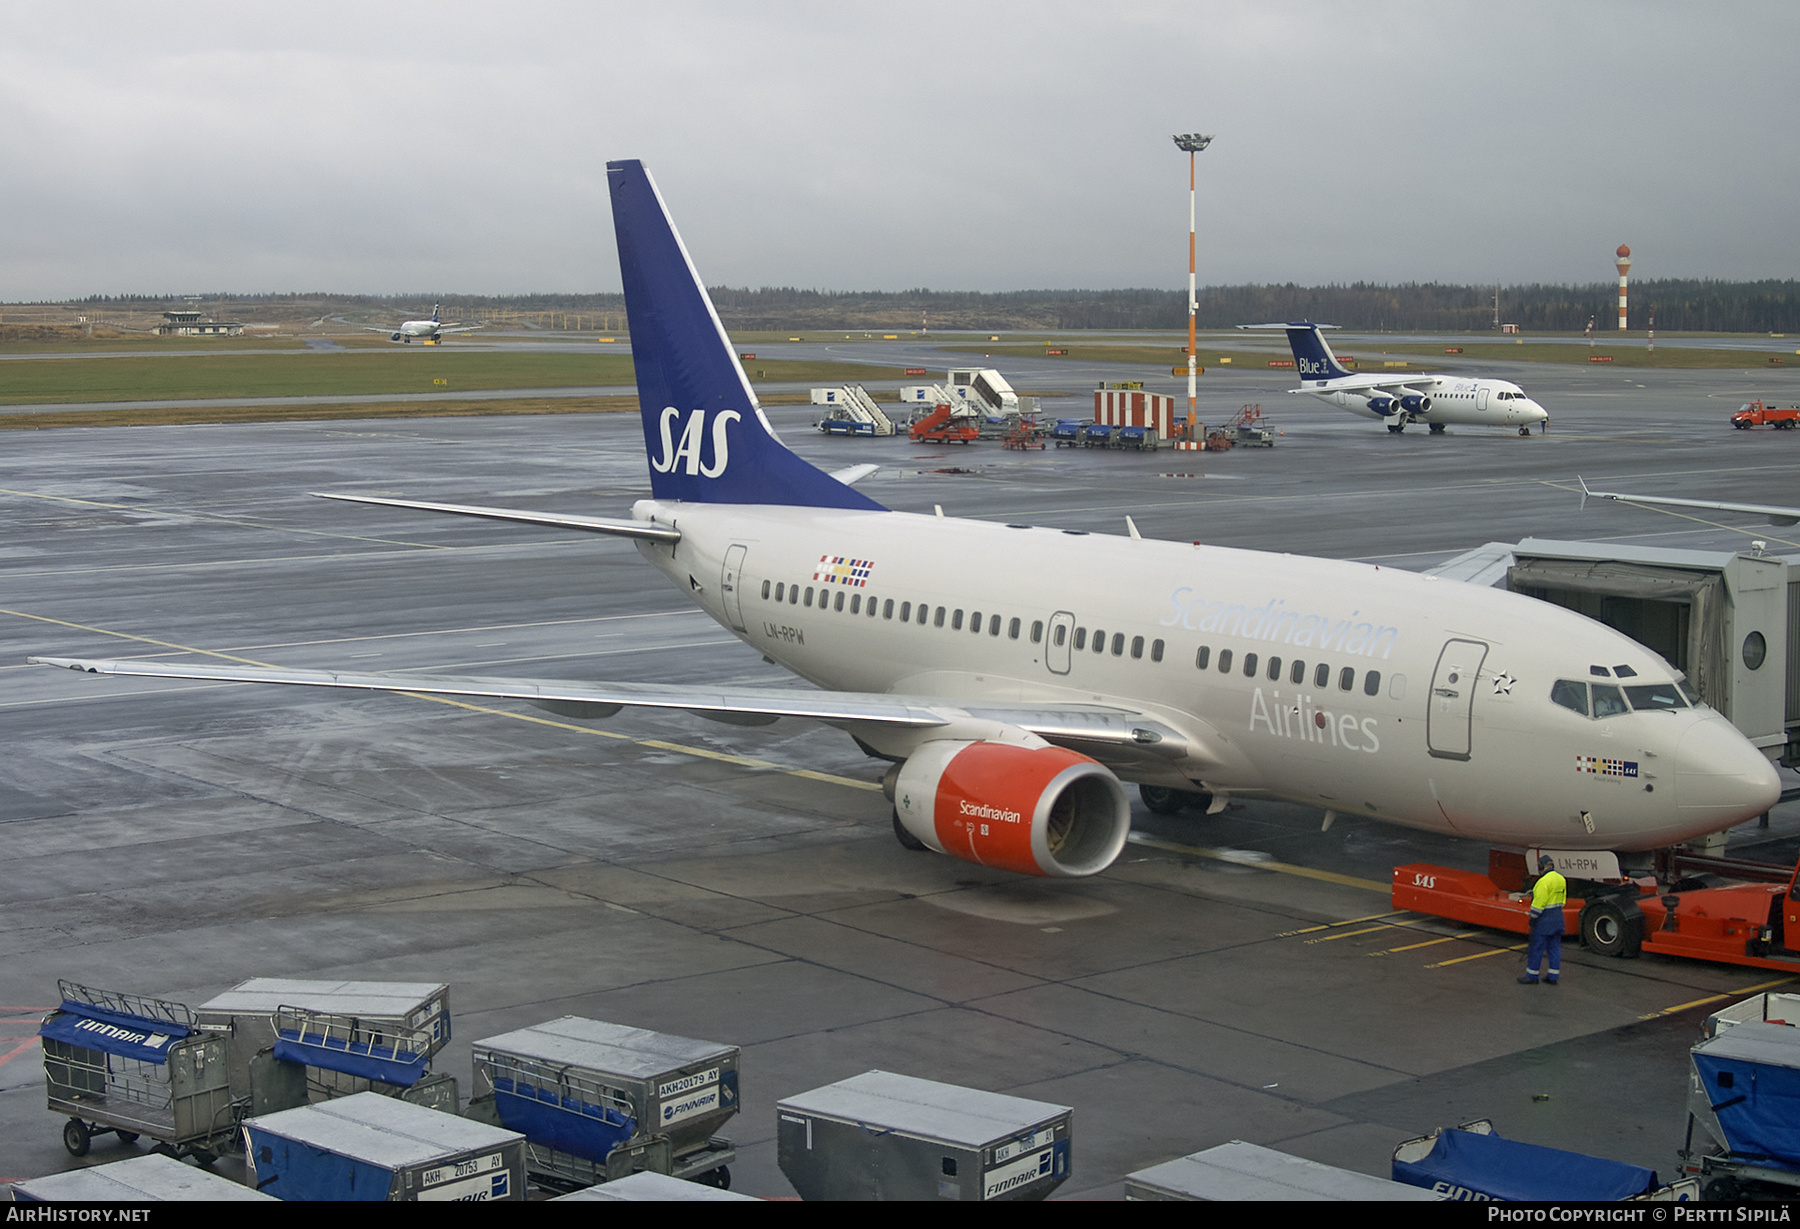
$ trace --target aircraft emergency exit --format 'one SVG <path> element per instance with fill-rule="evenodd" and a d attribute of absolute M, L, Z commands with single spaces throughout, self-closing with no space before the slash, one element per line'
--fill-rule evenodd
<path fill-rule="evenodd" d="M 638 161 L 607 164 L 652 492 L 619 519 L 329 493 L 329 498 L 582 530 L 631 539 L 644 558 L 746 645 L 815 684 L 820 690 L 481 678 L 67 659 L 36 660 L 89 672 L 523 699 L 570 717 L 603 719 L 630 705 L 682 710 L 744 726 L 802 717 L 841 728 L 888 765 L 886 781 L 901 842 L 1010 871 L 1062 877 L 1097 874 L 1120 854 L 1131 823 L 1124 782 L 1134 782 L 1152 810 L 1222 809 L 1229 796 L 1274 798 L 1474 839 L 1556 849 L 1642 850 L 1713 832 L 1764 812 L 1779 796 L 1775 768 L 1654 653 L 1599 623 L 1527 597 L 1370 565 L 1219 547 L 893 512 L 784 447 L 762 411 L 654 183 Z"/>
<path fill-rule="evenodd" d="M 1322 329 L 1338 327 L 1301 322 L 1238 326 L 1246 330 L 1284 329 L 1304 386 L 1289 391 L 1294 394 L 1306 393 L 1362 416 L 1384 421 L 1391 433 L 1401 433 L 1409 422 L 1424 422 L 1432 433 L 1442 433 L 1449 424 L 1516 426 L 1520 435 L 1528 435 L 1531 423 L 1547 424 L 1548 413 L 1512 382 L 1494 379 L 1469 379 L 1430 374 L 1354 374 L 1343 366 L 1324 339 Z"/>
<path fill-rule="evenodd" d="M 463 324 L 459 322 L 440 322 L 441 304 L 435 304 L 431 315 L 428 319 L 404 321 L 398 328 L 390 333 L 390 341 L 409 343 L 415 338 L 423 338 L 437 341 L 447 334 L 477 330 L 485 326 L 478 324 Z M 385 326 L 363 325 L 364 330 L 378 332 L 391 332 Z"/>

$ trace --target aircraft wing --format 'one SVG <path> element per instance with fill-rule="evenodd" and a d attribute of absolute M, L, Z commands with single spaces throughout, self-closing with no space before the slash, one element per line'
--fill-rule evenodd
<path fill-rule="evenodd" d="M 447 334 L 478 330 L 487 326 L 481 323 L 469 324 L 455 323 L 457 324 L 443 324 L 436 330 L 440 334 Z"/>
<path fill-rule="evenodd" d="M 1070 704 L 1053 706 L 961 704 L 933 697 L 779 688 L 627 683 L 598 683 L 394 673 L 364 673 L 235 665 L 177 664 L 135 660 L 106 660 L 33 657 L 31 663 L 97 674 L 220 682 L 277 684 L 526 701 L 564 716 L 589 719 L 605 718 L 628 706 L 681 710 L 735 725 L 764 725 L 786 716 L 846 727 L 864 724 L 917 728 L 992 722 L 1027 729 L 1051 742 L 1089 749 L 1115 748 L 1130 755 L 1175 758 L 1197 750 L 1181 732 L 1131 710 L 1107 706 Z"/>
<path fill-rule="evenodd" d="M 337 500 L 447 513 L 584 531 L 624 537 L 650 540 L 673 544 L 681 540 L 680 530 L 653 522 L 572 515 L 562 515 L 493 507 L 459 505 L 318 492 L 311 492 L 316 497 Z"/>
<path fill-rule="evenodd" d="M 1584 500 L 1588 497 L 1618 501 L 1719 511 L 1737 512 L 1766 517 L 1770 525 L 1791 526 L 1800 523 L 1800 508 L 1768 505 L 1696 500 L 1598 491 L 1587 488 L 1584 481 L 1581 483 Z"/>
<path fill-rule="evenodd" d="M 1319 382 L 1315 382 L 1315 386 L 1289 390 L 1290 393 L 1317 393 L 1343 391 L 1354 391 L 1396 390 L 1407 387 L 1414 382 L 1435 377 L 1427 373 L 1413 373 L 1409 375 L 1360 375 Z"/>

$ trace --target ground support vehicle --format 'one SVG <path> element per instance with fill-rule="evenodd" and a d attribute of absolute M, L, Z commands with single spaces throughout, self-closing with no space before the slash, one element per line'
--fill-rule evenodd
<path fill-rule="evenodd" d="M 955 416 L 953 406 L 940 404 L 929 414 L 912 423 L 909 428 L 909 437 L 913 443 L 957 443 L 966 444 L 980 437 L 978 428 L 965 417 Z"/>
<path fill-rule="evenodd" d="M 873 424 L 845 418 L 823 418 L 816 425 L 820 432 L 828 435 L 875 436 L 876 432 Z"/>
<path fill-rule="evenodd" d="M 1076 447 L 1081 444 L 1084 424 L 1082 420 L 1074 419 L 1059 419 L 1050 432 L 1050 438 L 1057 448 L 1068 447 Z"/>
<path fill-rule="evenodd" d="M 1793 1199 L 1800 1194 L 1800 1127 L 1790 1110 L 1800 1090 L 1800 1026 L 1800 998 L 1790 994 L 1764 994 L 1747 999 L 1707 1019 L 1707 1036 L 1691 1048 L 1687 1126 L 1679 1156 L 1682 1172 L 1700 1182 L 1705 1199 L 1714 1200 L 1757 1198 Z"/>
<path fill-rule="evenodd" d="M 1084 448 L 1108 448 L 1112 446 L 1113 432 L 1114 428 L 1110 424 L 1098 423 L 1087 424 L 1082 433 L 1081 442 Z"/>
<path fill-rule="evenodd" d="M 1002 441 L 1003 448 L 1023 451 L 1032 449 L 1045 450 L 1044 433 L 1036 422 L 1028 419 L 1021 418 L 1015 421 Z"/>
<path fill-rule="evenodd" d="M 59 981 L 61 1005 L 44 1017 L 40 1030 L 49 1110 L 69 1116 L 63 1131 L 64 1146 L 75 1157 L 87 1154 L 93 1134 L 111 1131 L 128 1144 L 143 1136 L 156 1140 L 160 1150 L 176 1157 L 189 1156 L 206 1166 L 234 1144 L 244 1103 L 231 1097 L 226 1037 L 198 1030 L 193 1013 L 183 1005 Z"/>
<path fill-rule="evenodd" d="M 1781 430 L 1791 430 L 1800 424 L 1800 407 L 1778 408 L 1756 400 L 1741 407 L 1729 420 L 1736 429 L 1749 429 L 1753 427 L 1768 426 Z"/>
<path fill-rule="evenodd" d="M 1660 876 L 1598 880 L 1569 879 L 1570 898 L 1564 908 L 1566 934 L 1579 934 L 1584 945 L 1600 954 L 1630 958 L 1647 952 L 1800 973 L 1800 896 L 1796 896 L 1796 869 L 1688 857 L 1668 860 Z M 1524 855 L 1497 850 L 1491 852 L 1489 875 L 1418 863 L 1395 868 L 1391 898 L 1395 907 L 1523 934 L 1529 932 L 1530 898 L 1526 888 Z"/>
<path fill-rule="evenodd" d="M 1159 443 L 1155 429 L 1143 426 L 1128 425 L 1118 428 L 1116 446 L 1122 449 L 1134 449 L 1140 451 L 1156 451 Z"/>
<path fill-rule="evenodd" d="M 522 1132 L 527 1137 L 526 1164 L 533 1181 L 552 1189 L 573 1190 L 647 1171 L 728 1189 L 735 1152 L 730 1141 L 713 1133 L 739 1111 L 737 1047 L 571 1016 L 475 1042 L 473 1049 L 474 1085 L 468 1116 Z"/>
<path fill-rule="evenodd" d="M 1238 446 L 1259 447 L 1272 447 L 1274 443 L 1274 433 L 1263 426 L 1260 404 L 1243 405 L 1229 427 Z"/>

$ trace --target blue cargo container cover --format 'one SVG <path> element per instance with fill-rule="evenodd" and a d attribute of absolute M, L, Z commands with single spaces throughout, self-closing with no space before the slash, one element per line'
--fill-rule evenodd
<path fill-rule="evenodd" d="M 596 1162 L 603 1162 L 612 1150 L 633 1136 L 636 1128 L 635 1119 L 615 1109 L 560 1095 L 558 1090 L 498 1076 L 493 1081 L 497 1113 L 503 1126 L 522 1133 L 533 1143 Z"/>
<path fill-rule="evenodd" d="M 1693 1063 L 1734 1157 L 1772 1160 L 1800 1168 L 1800 1070 L 1793 1065 L 1800 1060 L 1800 1031 L 1785 1024 L 1749 1022 L 1727 1029 L 1693 1049 Z"/>
<path fill-rule="evenodd" d="M 1619 1201 L 1657 1187 L 1657 1173 L 1642 1167 L 1458 1129 L 1442 1130 L 1431 1152 L 1418 1162 L 1393 1161 L 1393 1180 L 1447 1193 L 1452 1199 L 1514 1201 Z"/>
<path fill-rule="evenodd" d="M 193 1030 L 170 1021 L 111 1011 L 91 1004 L 64 999 L 58 1011 L 41 1025 L 39 1036 L 69 1044 L 158 1065 L 165 1064 L 170 1047 L 189 1036 Z"/>
<path fill-rule="evenodd" d="M 245 1124 L 259 1189 L 282 1201 L 388 1201 L 393 1186 L 394 1172 L 390 1168 L 266 1132 L 253 1121 Z"/>
<path fill-rule="evenodd" d="M 383 1046 L 361 1042 L 350 1043 L 322 1032 L 300 1029 L 280 1029 L 274 1048 L 274 1056 L 278 1059 L 342 1073 L 393 1086 L 410 1087 L 426 1074 L 429 1056 L 397 1045 Z"/>

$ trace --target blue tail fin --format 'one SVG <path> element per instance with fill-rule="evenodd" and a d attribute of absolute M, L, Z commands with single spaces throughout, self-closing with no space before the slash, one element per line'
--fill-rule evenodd
<path fill-rule="evenodd" d="M 652 489 L 655 498 L 714 503 L 765 504 L 880 510 L 882 506 L 791 453 L 773 433 L 654 183 L 639 160 L 608 162 L 607 170 Z"/>
<path fill-rule="evenodd" d="M 1308 322 L 1292 322 L 1284 326 L 1296 363 L 1299 378 L 1318 380 L 1343 378 L 1353 374 L 1340 364 L 1324 339 L 1321 328 L 1334 326 L 1321 326 Z"/>

